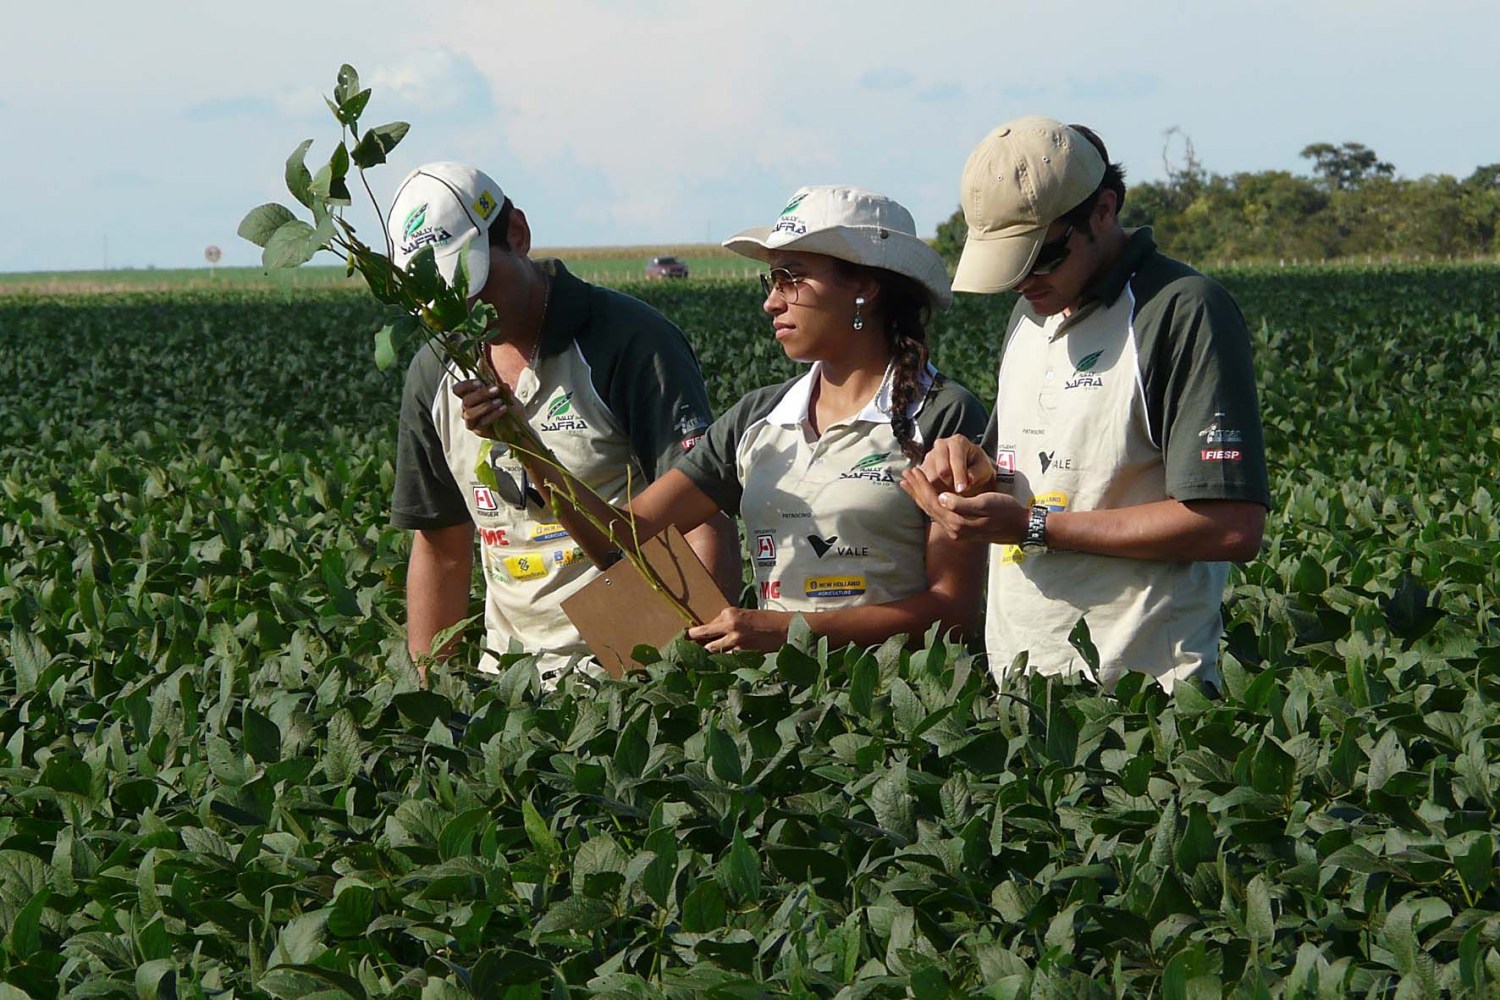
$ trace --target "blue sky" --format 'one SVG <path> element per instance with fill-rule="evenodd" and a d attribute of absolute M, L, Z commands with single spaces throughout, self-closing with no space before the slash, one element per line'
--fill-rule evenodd
<path fill-rule="evenodd" d="M 225 264 L 255 265 L 260 251 L 234 236 L 244 211 L 267 200 L 289 201 L 281 182 L 284 157 L 304 138 L 316 139 L 309 161 L 325 158 L 339 136 L 323 102 L 341 62 L 353 63 L 374 93 L 364 124 L 401 119 L 413 128 L 391 162 L 369 174 L 382 205 L 407 170 L 429 159 L 465 159 L 487 170 L 526 212 L 542 247 L 719 241 L 740 228 L 768 222 L 796 186 L 853 182 L 904 202 L 927 234 L 956 207 L 958 175 L 969 150 L 994 124 L 1033 112 L 1094 126 L 1135 180 L 1161 178 L 1164 132 L 1174 126 L 1191 138 L 1202 165 L 1213 172 L 1307 168 L 1297 154 L 1309 142 L 1364 141 L 1405 176 L 1468 172 L 1500 159 L 1500 112 L 1488 97 L 1500 4 L 1465 0 L 1221 3 L 964 1 L 551 2 L 259 0 L 255 3 L 75 0 L 6 11 L 6 56 L 0 63 L 0 184 L 16 200 L 0 239 L 0 271 L 200 266 L 207 244 L 223 247 Z M 378 235 L 376 216 L 358 195 L 351 217 L 372 242 Z"/>

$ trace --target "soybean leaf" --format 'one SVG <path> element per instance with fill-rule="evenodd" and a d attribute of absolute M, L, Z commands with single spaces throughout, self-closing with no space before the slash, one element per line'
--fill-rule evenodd
<path fill-rule="evenodd" d="M 285 179 L 288 190 L 298 202 L 310 208 L 313 203 L 311 192 L 312 176 L 305 163 L 306 154 L 314 140 L 308 139 L 301 142 L 288 157 L 285 166 Z"/>
<path fill-rule="evenodd" d="M 278 203 L 265 203 L 251 210 L 240 223 L 237 231 L 238 235 L 258 246 L 264 248 L 276 231 L 288 222 L 295 220 L 295 215 L 288 209 Z"/>
<path fill-rule="evenodd" d="M 350 154 L 352 160 L 359 168 L 366 169 L 385 162 L 388 155 L 409 131 L 410 125 L 404 122 L 393 122 L 367 130 Z"/>

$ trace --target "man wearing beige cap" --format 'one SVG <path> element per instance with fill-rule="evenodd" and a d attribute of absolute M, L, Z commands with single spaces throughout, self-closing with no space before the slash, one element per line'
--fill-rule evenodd
<path fill-rule="evenodd" d="M 707 393 L 694 354 L 679 328 L 636 298 L 584 283 L 556 260 L 532 260 L 528 219 L 485 173 L 459 163 L 430 163 L 411 172 L 398 189 L 387 224 L 396 264 L 404 267 L 423 247 L 432 246 L 440 272 L 450 281 L 466 256 L 470 292 L 495 308 L 498 321 L 486 360 L 517 397 L 532 428 L 559 460 L 608 501 L 623 503 L 691 451 L 711 421 Z M 513 641 L 534 655 L 545 684 L 588 648 L 559 605 L 596 575 L 592 564 L 548 510 L 516 455 L 467 429 L 457 392 L 477 386 L 446 367 L 436 351 L 419 350 L 405 377 L 391 523 L 415 531 L 407 578 L 408 644 L 414 658 L 428 653 L 436 635 L 468 614 L 471 566 L 477 533 L 486 588 L 486 647 L 504 654 Z M 688 534 L 688 541 L 721 582 L 737 588 L 740 573 L 735 531 L 721 515 Z M 488 461 L 499 489 L 482 482 L 475 468 Z M 497 660 L 486 655 L 480 669 L 493 670 Z"/>
<path fill-rule="evenodd" d="M 1110 686 L 1128 669 L 1153 675 L 1167 690 L 1188 677 L 1216 687 L 1221 601 L 1230 562 L 1248 560 L 1258 552 L 1270 499 L 1248 331 L 1236 304 L 1220 285 L 1157 250 L 1149 229 L 1122 229 L 1123 173 L 1092 130 L 1031 116 L 996 128 L 971 154 L 962 178 L 961 201 L 969 231 L 952 288 L 968 293 L 1020 292 L 1003 342 L 996 407 L 982 446 L 957 437 L 938 441 L 921 468 L 907 474 L 903 485 L 949 535 L 991 544 L 986 645 L 996 678 L 1021 665 L 1044 674 L 1095 673 L 1069 639 L 1082 617 L 1098 656 L 1097 681 Z"/>

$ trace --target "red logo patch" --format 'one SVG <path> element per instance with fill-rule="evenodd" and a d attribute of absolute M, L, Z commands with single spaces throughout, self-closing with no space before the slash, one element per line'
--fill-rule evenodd
<path fill-rule="evenodd" d="M 764 581 L 760 583 L 760 595 L 762 600 L 777 599 L 781 599 L 781 588 L 780 581 Z"/>
<path fill-rule="evenodd" d="M 1233 449 L 1203 449 L 1201 452 L 1201 459 L 1205 461 L 1240 461 L 1242 457 L 1241 451 Z"/>
<path fill-rule="evenodd" d="M 485 486 L 474 486 L 474 495 L 476 507 L 482 512 L 493 512 L 498 510 L 498 502 L 492 490 Z"/>

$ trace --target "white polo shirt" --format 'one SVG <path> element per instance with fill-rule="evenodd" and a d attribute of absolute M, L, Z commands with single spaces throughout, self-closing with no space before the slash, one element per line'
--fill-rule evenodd
<path fill-rule="evenodd" d="M 909 464 L 892 430 L 890 388 L 882 387 L 860 412 L 815 434 L 807 414 L 819 367 L 816 363 L 806 375 L 749 393 L 717 422 L 678 467 L 726 512 L 742 517 L 761 608 L 788 611 L 816 611 L 895 601 L 927 589 L 925 557 L 929 520 L 898 484 Z M 919 444 L 959 433 L 977 440 L 985 424 L 984 408 L 973 395 L 929 366 L 922 379 L 925 391 L 909 409 Z"/>

